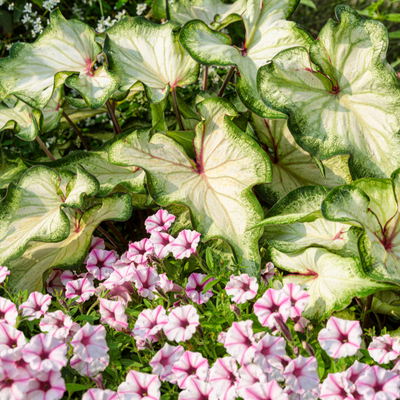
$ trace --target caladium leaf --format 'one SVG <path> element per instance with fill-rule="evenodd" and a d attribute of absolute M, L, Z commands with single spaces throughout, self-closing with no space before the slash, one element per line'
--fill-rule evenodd
<path fill-rule="evenodd" d="M 48 132 L 57 127 L 60 121 L 62 114 L 64 110 L 63 106 L 64 102 L 64 96 L 63 89 L 64 88 L 60 87 L 55 90 L 52 97 L 49 101 L 46 106 L 42 111 L 43 117 L 43 126 L 42 128 L 43 132 Z"/>
<path fill-rule="evenodd" d="M 360 237 L 358 243 L 359 252 L 364 270 L 371 277 L 380 281 L 394 282 L 400 285 L 400 230 L 399 226 L 400 210 L 399 202 L 400 198 L 400 169 L 394 172 L 391 179 L 366 178 L 356 181 L 351 185 L 343 186 L 333 189 L 323 202 L 321 207 L 323 215 L 326 219 L 352 225 L 363 228 L 364 232 Z"/>
<path fill-rule="evenodd" d="M 0 264 L 18 257 L 23 254 L 29 241 L 59 242 L 69 235 L 69 220 L 62 208 L 68 207 L 79 208 L 83 201 L 84 194 L 89 197 L 94 196 L 99 188 L 97 180 L 83 169 L 79 169 L 67 186 L 61 186 L 61 179 L 57 172 L 44 166 L 34 166 L 24 173 L 18 184 L 10 183 L 6 195 L 0 203 Z"/>
<path fill-rule="evenodd" d="M 288 126 L 298 144 L 304 149 L 322 160 L 340 154 L 351 154 L 350 167 L 353 178 L 373 177 L 389 177 L 392 171 L 400 167 L 400 111 L 398 105 L 400 101 L 400 89 L 399 80 L 385 58 L 388 41 L 387 29 L 377 21 L 364 19 L 348 6 L 336 6 L 336 14 L 339 22 L 329 21 L 321 31 L 318 39 L 310 47 L 309 53 L 303 46 L 285 50 L 274 57 L 272 62 L 259 70 L 257 79 L 260 96 L 266 105 L 289 116 Z"/>
<path fill-rule="evenodd" d="M 7 129 L 12 129 L 20 139 L 30 141 L 34 140 L 41 129 L 41 125 L 43 124 L 43 118 L 40 111 L 32 108 L 17 99 L 15 97 L 7 99 L 7 102 L 0 103 L 0 131 Z"/>
<path fill-rule="evenodd" d="M 62 241 L 57 243 L 33 242 L 29 243 L 24 254 L 19 258 L 13 261 L 6 263 L 11 272 L 9 284 L 13 292 L 17 292 L 20 290 L 28 290 L 28 292 L 41 291 L 43 286 L 43 274 L 50 269 L 54 268 L 65 269 L 70 269 L 79 267 L 85 258 L 89 249 L 93 232 L 102 221 L 107 220 L 125 221 L 130 217 L 132 209 L 130 194 L 114 194 L 100 200 L 101 204 L 97 204 L 88 210 L 82 215 L 74 209 L 66 209 L 65 212 L 69 226 L 69 236 Z"/>
<path fill-rule="evenodd" d="M 146 173 L 149 191 L 152 197 L 159 205 L 164 206 L 174 203 L 189 207 L 194 229 L 200 232 L 204 241 L 216 238 L 225 240 L 231 246 L 236 259 L 243 258 L 242 264 L 248 267 L 250 274 L 259 274 L 260 261 L 257 243 L 263 229 L 249 229 L 262 219 L 263 215 L 262 209 L 251 190 L 254 185 L 271 180 L 271 166 L 268 158 L 255 141 L 251 139 L 233 124 L 229 116 L 237 116 L 236 109 L 227 101 L 220 98 L 211 98 L 199 103 L 197 107 L 204 120 L 197 125 L 194 149 L 197 157 L 195 162 L 188 157 L 182 147 L 168 136 L 157 133 L 149 139 L 149 131 L 141 131 L 131 135 L 111 146 L 109 154 L 110 162 L 124 166 L 134 165 L 143 168 Z"/>
<path fill-rule="evenodd" d="M 183 25 L 190 20 L 197 19 L 203 21 L 214 29 L 219 30 L 231 23 L 240 20 L 242 14 L 246 8 L 246 0 L 238 0 L 231 4 L 227 4 L 219 0 L 176 0 L 171 4 L 167 1 L 167 5 L 171 19 Z"/>
<path fill-rule="evenodd" d="M 108 71 L 106 65 L 95 71 L 92 69 L 98 55 L 102 50 L 100 45 L 96 43 L 94 30 L 82 22 L 76 19 L 67 21 L 62 15 L 59 8 L 50 13 L 50 24 L 33 44 L 19 42 L 13 45 L 9 57 L 0 60 L 0 102 L 12 93 L 33 108 L 43 109 L 50 99 L 55 89 L 64 83 L 78 91 L 85 98 L 90 108 L 100 108 L 119 86 L 119 78 L 115 72 Z"/>
<path fill-rule="evenodd" d="M 322 218 L 321 209 L 321 204 L 330 191 L 326 188 L 321 186 L 305 186 L 294 190 L 284 197 L 269 210 L 265 218 L 258 226 L 265 226 L 264 236 L 270 245 L 282 252 L 291 253 L 299 251 L 309 247 L 323 247 L 343 256 L 357 256 L 357 239 L 360 233 L 360 229 L 338 222 L 333 222 Z"/>
<path fill-rule="evenodd" d="M 311 320 L 321 320 L 330 316 L 332 312 L 341 310 L 348 306 L 354 297 L 362 297 L 367 296 L 381 290 L 387 290 L 393 288 L 393 285 L 377 282 L 371 279 L 364 273 L 358 258 L 344 257 L 331 253 L 325 249 L 317 248 L 310 248 L 302 252 L 291 254 L 285 254 L 273 249 L 271 251 L 271 259 L 276 266 L 292 273 L 284 278 L 284 283 L 295 283 L 304 286 L 310 296 L 307 306 L 302 316 Z"/>
<path fill-rule="evenodd" d="M 27 169 L 20 157 L 12 154 L 0 147 L 0 189 L 7 188 L 8 184 L 12 182 L 17 183 L 22 175 Z"/>
<path fill-rule="evenodd" d="M 75 151 L 65 157 L 52 162 L 39 163 L 45 165 L 58 171 L 67 170 L 76 173 L 82 167 L 89 173 L 95 176 L 100 186 L 97 196 L 103 197 L 108 195 L 118 185 L 122 186 L 132 193 L 146 194 L 145 183 L 145 173 L 139 167 L 122 167 L 112 164 L 108 160 L 108 152 L 111 145 L 118 140 L 122 139 L 126 134 L 120 135 L 117 138 L 113 139 L 104 144 L 99 150 L 87 152 L 85 151 Z M 26 164 L 31 165 L 36 164 L 24 159 Z"/>
<path fill-rule="evenodd" d="M 385 315 L 393 316 L 400 319 L 400 299 L 399 295 L 392 291 L 383 291 L 375 294 L 372 301 L 371 308 L 372 312 Z M 362 298 L 361 301 L 365 304 L 368 298 Z"/>
<path fill-rule="evenodd" d="M 124 19 L 108 29 L 104 44 L 104 49 L 111 69 L 117 72 L 121 79 L 120 91 L 124 92 L 136 85 L 143 84 L 147 98 L 152 103 L 158 103 L 165 99 L 170 91 L 177 87 L 194 83 L 197 79 L 199 72 L 199 66 L 185 51 L 179 43 L 179 32 L 177 32 L 178 24 L 171 21 L 163 25 L 153 23 L 142 17 Z"/>
<path fill-rule="evenodd" d="M 264 201 L 271 205 L 287 194 L 292 190 L 301 186 L 312 185 L 322 185 L 330 188 L 352 182 L 348 166 L 348 156 L 336 156 L 322 163 L 322 166 L 317 165 L 318 160 L 313 159 L 311 155 L 302 149 L 295 141 L 288 128 L 286 120 L 267 120 L 252 114 L 251 122 L 257 135 L 258 139 L 270 158 L 273 169 L 273 175 L 271 184 L 261 186 L 257 188 Z"/>
<path fill-rule="evenodd" d="M 236 79 L 236 87 L 238 95 L 245 106 L 257 114 L 265 118 L 287 118 L 284 114 L 272 110 L 264 105 L 258 96 L 256 78 L 258 69 L 282 50 L 295 46 L 309 46 L 312 40 L 306 32 L 296 27 L 295 23 L 286 20 L 296 8 L 299 0 L 247 0 L 246 9 L 242 16 L 246 31 L 246 40 L 242 50 L 232 45 L 231 39 L 227 36 L 211 29 L 203 22 L 199 20 L 190 21 L 181 29 L 180 40 L 182 45 L 197 62 L 206 65 L 228 66 L 232 65 L 237 67 L 239 73 Z"/>

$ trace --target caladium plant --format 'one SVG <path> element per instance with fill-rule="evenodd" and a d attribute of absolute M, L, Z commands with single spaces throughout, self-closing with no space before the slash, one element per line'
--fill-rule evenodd
<path fill-rule="evenodd" d="M 0 102 L 12 94 L 33 108 L 43 109 L 51 98 L 55 89 L 65 83 L 68 86 L 76 90 L 84 99 L 90 107 L 96 109 L 103 105 L 119 86 L 119 78 L 115 72 L 108 71 L 106 64 L 93 71 L 93 67 L 102 50 L 101 46 L 95 41 L 95 33 L 92 28 L 80 21 L 75 19 L 67 21 L 58 9 L 50 13 L 50 24 L 33 44 L 17 43 L 13 45 L 9 57 L 0 60 Z"/>
<path fill-rule="evenodd" d="M 260 258 L 257 243 L 263 229 L 248 230 L 263 218 L 262 208 L 251 191 L 253 185 L 271 181 L 271 165 L 267 156 L 256 143 L 234 125 L 230 118 L 237 115 L 235 108 L 225 99 L 211 98 L 200 103 L 196 106 L 204 120 L 197 125 L 193 145 L 196 156 L 196 161 L 189 158 L 183 148 L 168 136 L 157 133 L 150 138 L 149 131 L 139 131 L 112 145 L 109 152 L 110 162 L 123 166 L 138 166 L 146 172 L 149 191 L 152 197 L 159 205 L 164 206 L 174 203 L 189 207 L 193 227 L 204 235 L 202 239 L 206 241 L 215 238 L 226 240 L 231 247 L 237 259 L 242 258 L 242 264 L 247 267 L 252 274 L 257 274 L 260 267 Z"/>
<path fill-rule="evenodd" d="M 296 27 L 295 23 L 285 20 L 293 13 L 300 0 L 247 0 L 246 9 L 242 16 L 246 32 L 246 39 L 242 48 L 233 47 L 229 36 L 211 29 L 202 20 L 194 20 L 187 22 L 181 30 L 180 39 L 183 46 L 194 59 L 204 65 L 237 66 L 236 88 L 238 95 L 245 106 L 257 114 L 265 118 L 286 118 L 286 116 L 265 106 L 261 101 L 257 92 L 257 85 L 256 78 L 258 69 L 282 50 L 295 46 L 308 46 L 312 41 L 311 37 L 303 30 Z"/>
<path fill-rule="evenodd" d="M 289 117 L 288 126 L 298 144 L 304 149 L 320 159 L 324 159 L 341 154 L 351 154 L 350 167 L 353 178 L 373 177 L 390 177 L 391 173 L 400 166 L 400 111 L 398 106 L 400 99 L 400 86 L 398 78 L 386 60 L 385 55 L 388 43 L 388 34 L 383 25 L 377 21 L 366 20 L 350 7 L 344 5 L 336 7 L 336 14 L 339 22 L 328 21 L 321 31 L 318 38 L 307 47 L 297 47 L 285 50 L 274 57 L 270 63 L 259 70 L 257 79 L 260 97 L 267 106 L 284 113 Z"/>

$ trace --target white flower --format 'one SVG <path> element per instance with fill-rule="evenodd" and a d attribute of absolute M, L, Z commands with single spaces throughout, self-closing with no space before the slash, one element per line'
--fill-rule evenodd
<path fill-rule="evenodd" d="M 138 4 L 137 7 L 136 11 L 137 15 L 142 15 L 145 10 L 146 10 L 147 6 L 145 3 L 141 3 L 143 4 Z"/>

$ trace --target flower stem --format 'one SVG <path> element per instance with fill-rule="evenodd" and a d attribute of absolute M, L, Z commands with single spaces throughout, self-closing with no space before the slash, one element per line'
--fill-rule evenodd
<path fill-rule="evenodd" d="M 207 90 L 208 74 L 208 66 L 205 66 L 204 69 L 203 81 L 203 85 L 202 87 L 203 91 L 206 91 Z"/>
<path fill-rule="evenodd" d="M 185 131 L 181 117 L 180 113 L 177 99 L 176 94 L 175 88 L 171 89 L 171 91 L 173 99 L 173 103 L 174 109 L 179 126 L 179 127 L 181 131 Z"/>
<path fill-rule="evenodd" d="M 97 230 L 105 236 L 118 250 L 122 255 L 123 252 L 123 248 L 109 235 L 107 231 L 102 228 L 103 227 L 98 226 L 97 229 Z"/>
<path fill-rule="evenodd" d="M 36 137 L 36 140 L 40 146 L 46 154 L 50 159 L 51 161 L 55 161 L 55 159 L 54 157 L 42 141 L 38 134 Z"/>
<path fill-rule="evenodd" d="M 99 302 L 99 298 L 95 301 L 97 302 L 94 302 L 87 312 L 86 316 L 87 315 L 90 315 L 90 313 L 93 309 Z"/>
<path fill-rule="evenodd" d="M 117 118 L 116 117 L 115 112 L 109 100 L 107 100 L 106 104 L 108 111 L 113 123 L 114 131 L 117 135 L 118 134 L 122 132 L 122 130 L 119 123 Z"/>
<path fill-rule="evenodd" d="M 90 148 L 88 144 L 80 131 L 74 123 L 68 116 L 65 112 L 64 110 L 62 114 L 62 115 L 73 129 L 80 139 L 82 143 L 87 151 L 90 151 Z"/>
<path fill-rule="evenodd" d="M 122 234 L 115 226 L 111 221 L 105 221 L 107 225 L 114 233 L 119 239 L 123 245 L 127 248 L 129 247 L 129 243 L 126 240 Z"/>
<path fill-rule="evenodd" d="M 368 329 L 370 321 L 370 313 L 367 311 L 370 311 L 372 306 L 373 298 L 374 294 L 367 296 L 366 302 L 364 310 L 363 331 L 364 329 Z"/>
<path fill-rule="evenodd" d="M 169 12 L 168 1 L 170 0 L 165 0 L 165 3 L 166 17 L 167 22 L 170 18 Z"/>
<path fill-rule="evenodd" d="M 229 82 L 233 75 L 235 71 L 236 66 L 232 66 L 229 71 L 222 85 L 218 94 L 218 97 L 222 97 Z"/>

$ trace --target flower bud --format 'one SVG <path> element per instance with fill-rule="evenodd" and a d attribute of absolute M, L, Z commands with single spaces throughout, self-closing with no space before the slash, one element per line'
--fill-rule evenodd
<path fill-rule="evenodd" d="M 279 329 L 284 336 L 289 342 L 293 342 L 293 339 L 290 330 L 283 320 L 281 316 L 280 315 L 276 315 L 275 318 L 275 320 L 279 327 Z"/>
<path fill-rule="evenodd" d="M 166 294 L 163 289 L 162 289 L 160 285 L 156 285 L 155 287 L 155 291 L 162 297 L 167 300 L 168 300 L 168 298 Z"/>
<path fill-rule="evenodd" d="M 303 340 L 302 342 L 302 346 L 307 352 L 311 357 L 315 357 L 315 353 L 314 350 L 311 345 L 307 342 Z"/>
<path fill-rule="evenodd" d="M 239 307 L 234 304 L 231 304 L 230 306 L 230 310 L 236 314 L 238 318 L 239 317 L 240 319 L 241 313 L 241 309 L 240 311 Z"/>

